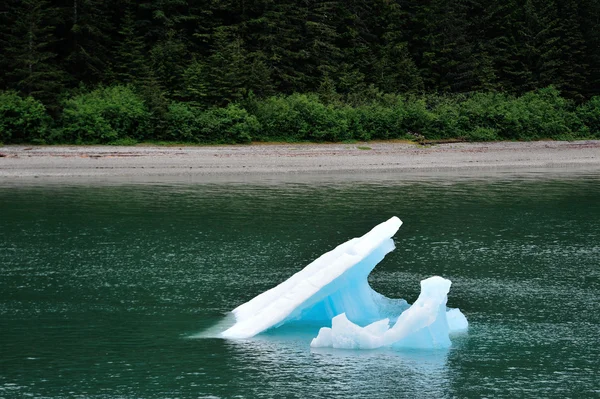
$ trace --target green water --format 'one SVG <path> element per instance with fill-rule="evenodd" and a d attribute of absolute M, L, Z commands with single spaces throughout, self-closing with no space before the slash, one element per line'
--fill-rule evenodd
<path fill-rule="evenodd" d="M 457 397 L 600 397 L 600 174 L 548 177 L 462 179 L 429 177 L 408 182 L 394 175 L 370 183 L 337 179 L 238 182 L 130 184 L 119 183 L 35 184 L 4 183 L 0 188 L 0 397 L 89 398 L 309 397 Z M 193 337 L 222 320 L 228 311 L 280 282 L 335 245 L 364 232 L 395 214 L 405 222 L 395 238 L 397 248 L 373 271 L 369 282 L 384 295 L 415 301 L 421 279 L 437 274 L 453 280 L 448 306 L 461 308 L 471 322 L 468 333 L 454 337 L 451 350 L 422 352 L 311 350 L 309 343 L 314 333 L 271 334 L 242 342 Z"/>

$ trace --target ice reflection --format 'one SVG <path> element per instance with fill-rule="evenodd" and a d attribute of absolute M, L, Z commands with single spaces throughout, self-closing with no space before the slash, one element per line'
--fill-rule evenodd
<path fill-rule="evenodd" d="M 232 340 L 225 341 L 231 354 L 242 363 L 237 366 L 244 368 L 252 367 L 253 371 L 251 378 L 263 381 L 279 395 L 288 396 L 297 386 L 310 386 L 316 396 L 334 395 L 344 397 L 351 395 L 358 396 L 376 394 L 388 397 L 441 397 L 451 390 L 450 372 L 448 365 L 449 350 L 402 350 L 382 349 L 361 351 L 324 348 L 309 348 L 310 341 L 316 330 L 311 328 L 304 328 L 286 331 L 281 329 L 246 340 Z"/>

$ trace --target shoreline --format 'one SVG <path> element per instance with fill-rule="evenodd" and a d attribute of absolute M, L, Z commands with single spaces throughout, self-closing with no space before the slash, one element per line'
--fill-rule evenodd
<path fill-rule="evenodd" d="M 529 171 L 535 169 L 600 171 L 600 139 L 569 142 L 541 141 L 531 142 L 453 143 L 429 146 L 392 142 L 376 142 L 349 144 L 263 144 L 216 146 L 27 146 L 9 145 L 0 147 L 0 181 L 12 181 L 30 178 L 42 178 L 46 180 L 70 178 L 107 178 L 138 179 L 158 177 L 169 178 L 203 178 L 222 176 L 307 175 L 340 174 L 349 175 L 389 172 L 404 174 L 459 172 Z"/>

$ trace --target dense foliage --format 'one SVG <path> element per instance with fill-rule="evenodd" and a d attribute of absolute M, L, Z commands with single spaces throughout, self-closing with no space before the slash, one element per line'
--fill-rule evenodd
<path fill-rule="evenodd" d="M 265 98 L 250 97 L 223 107 L 200 108 L 181 101 L 171 101 L 164 112 L 164 127 L 153 124 L 153 114 L 140 95 L 129 86 L 114 86 L 76 95 L 64 101 L 62 112 L 53 125 L 42 104 L 30 96 L 24 99 L 12 92 L 0 93 L 0 140 L 6 143 L 33 142 L 49 143 L 110 144 L 133 144 L 139 141 L 163 141 L 183 143 L 247 143 L 253 141 L 314 141 L 318 142 L 404 139 L 419 141 L 458 139 L 468 141 L 514 140 L 600 138 L 600 96 L 580 105 L 561 96 L 557 89 L 551 87 L 517 96 L 499 93 L 484 93 L 413 96 L 386 94 L 358 103 L 311 94 L 278 95 Z"/>
<path fill-rule="evenodd" d="M 169 0 L 8 0 L 0 2 L 0 83 L 2 115 L 0 139 L 5 142 L 34 141 L 112 142 L 117 138 L 203 142 L 245 142 L 251 139 L 336 140 L 398 137 L 410 133 L 432 136 L 488 139 L 503 138 L 569 137 L 596 132 L 599 121 L 600 65 L 600 0 L 351 0 L 337 1 L 247 0 L 243 1 Z M 553 89 L 539 90 L 550 85 L 561 92 L 560 98 Z M 14 118 L 15 112 L 23 115 L 22 121 Z"/>
<path fill-rule="evenodd" d="M 132 88 L 117 86 L 109 88 L 95 90 L 89 93 L 82 94 L 65 101 L 61 119 L 61 127 L 55 130 L 54 138 L 58 140 L 77 143 L 109 143 L 118 139 L 131 138 L 142 139 L 144 132 L 150 130 L 149 122 L 149 113 L 142 99 L 133 92 Z"/>
<path fill-rule="evenodd" d="M 0 92 L 0 142 L 22 143 L 25 142 L 43 142 L 47 135 L 50 119 L 46 112 L 44 105 L 31 97 L 21 98 L 16 92 Z"/>

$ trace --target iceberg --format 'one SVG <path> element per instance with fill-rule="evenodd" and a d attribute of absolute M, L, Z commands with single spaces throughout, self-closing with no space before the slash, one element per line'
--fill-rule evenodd
<path fill-rule="evenodd" d="M 404 299 L 390 299 L 374 291 L 368 284 L 368 276 L 375 266 L 390 252 L 395 249 L 392 237 L 402 224 L 399 218 L 393 217 L 387 221 L 380 224 L 361 237 L 351 239 L 321 256 L 284 282 L 234 309 L 235 323 L 219 335 L 225 338 L 241 339 L 248 338 L 277 327 L 297 324 L 321 327 L 318 336 L 312 341 L 311 346 L 356 349 L 372 349 L 386 346 L 418 348 L 450 347 L 449 333 L 467 328 L 468 322 L 458 309 L 446 310 L 446 302 L 451 282 L 441 277 L 432 277 L 421 282 L 421 295 L 411 307 Z"/>
<path fill-rule="evenodd" d="M 446 310 L 447 295 L 452 282 L 439 276 L 435 276 L 421 281 L 421 292 L 419 297 L 412 306 L 400 314 L 394 325 L 390 328 L 390 322 L 387 318 L 362 327 L 347 319 L 345 312 L 333 318 L 331 328 L 325 327 L 321 328 L 318 335 L 311 343 L 311 347 L 328 347 L 344 349 L 374 349 L 383 347 L 429 349 L 450 347 L 449 334 L 467 329 L 468 323 L 465 316 L 457 309 Z"/>

